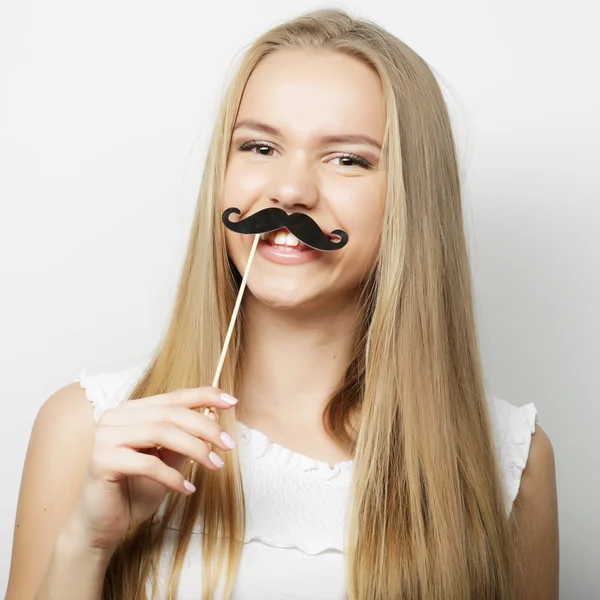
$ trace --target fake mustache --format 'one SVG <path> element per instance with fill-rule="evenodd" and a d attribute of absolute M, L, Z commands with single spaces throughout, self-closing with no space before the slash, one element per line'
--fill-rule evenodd
<path fill-rule="evenodd" d="M 348 241 L 348 234 L 342 230 L 333 230 L 330 235 L 339 236 L 340 240 L 336 242 L 332 241 L 328 235 L 324 233 L 313 219 L 305 213 L 296 213 L 288 214 L 284 210 L 274 207 L 270 207 L 257 212 L 240 221 L 233 222 L 228 219 L 231 214 L 242 214 L 239 209 L 232 207 L 223 211 L 222 220 L 225 226 L 232 231 L 244 234 L 258 234 L 270 232 L 284 227 L 306 245 L 314 249 L 322 251 L 332 251 L 344 247 Z"/>

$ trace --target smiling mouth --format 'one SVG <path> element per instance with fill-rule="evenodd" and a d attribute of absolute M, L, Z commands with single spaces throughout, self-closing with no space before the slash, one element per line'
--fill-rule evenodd
<path fill-rule="evenodd" d="M 279 229 L 271 232 L 260 234 L 260 240 L 272 246 L 273 246 L 290 251 L 296 251 L 303 252 L 314 251 L 314 249 L 301 242 L 296 236 L 283 227 Z"/>
<path fill-rule="evenodd" d="M 272 246 L 276 246 L 279 248 L 305 252 L 310 251 L 320 252 L 320 251 L 307 245 L 302 242 L 292 233 L 285 228 L 281 228 L 277 230 L 260 234 L 260 240 Z M 340 242 L 340 237 L 337 235 L 328 235 L 329 239 L 336 243 Z"/>

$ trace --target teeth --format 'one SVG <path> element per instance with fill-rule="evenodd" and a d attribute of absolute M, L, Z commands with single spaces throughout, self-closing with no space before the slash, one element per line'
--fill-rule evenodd
<path fill-rule="evenodd" d="M 280 245 L 284 245 L 286 244 L 287 236 L 286 232 L 279 230 L 276 234 L 274 239 L 274 243 Z"/>
<path fill-rule="evenodd" d="M 298 240 L 298 238 L 293 234 L 282 229 L 270 232 L 265 234 L 261 234 L 261 239 L 272 243 L 278 245 L 292 247 L 304 246 L 304 244 Z"/>

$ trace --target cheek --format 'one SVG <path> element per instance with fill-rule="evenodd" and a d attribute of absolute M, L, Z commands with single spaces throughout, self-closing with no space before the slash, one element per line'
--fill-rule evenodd
<path fill-rule="evenodd" d="M 224 227 L 226 252 L 239 271 L 242 264 L 249 255 L 253 239 L 254 236 L 244 235 L 234 232 Z"/>
<path fill-rule="evenodd" d="M 347 229 L 350 238 L 353 242 L 351 254 L 348 258 L 355 266 L 355 270 L 362 273 L 371 268 L 377 257 L 381 236 L 383 217 L 383 201 L 371 189 L 364 190 L 364 194 L 359 197 L 354 198 L 355 202 L 349 203 L 339 212 L 342 222 Z"/>
<path fill-rule="evenodd" d="M 363 273 L 372 267 L 377 257 L 381 236 L 381 221 L 370 216 L 372 218 L 365 218 L 361 223 L 354 237 L 356 243 L 353 254 L 353 260 L 356 264 L 357 269 Z"/>
<path fill-rule="evenodd" d="M 221 206 L 222 211 L 231 207 L 236 207 L 243 213 L 247 212 L 261 195 L 264 185 L 264 177 L 250 169 L 245 169 L 243 164 L 233 161 L 227 166 L 224 182 Z M 227 253 L 239 271 L 243 262 L 249 253 L 253 236 L 246 236 L 235 233 L 224 227 L 225 243 Z"/>
<path fill-rule="evenodd" d="M 266 181 L 266 172 L 263 172 L 259 169 L 254 169 L 246 168 L 244 164 L 234 160 L 228 165 L 225 176 L 224 185 L 223 204 L 224 208 L 235 206 L 244 211 L 250 203 L 256 200 L 261 194 L 265 187 Z"/>
<path fill-rule="evenodd" d="M 381 197 L 374 191 L 372 187 L 366 186 L 361 190 L 357 190 L 350 198 L 346 197 L 344 203 L 340 203 L 336 208 L 336 214 L 339 215 L 339 222 L 343 224 L 348 230 L 349 236 L 354 237 L 362 246 L 365 242 L 377 240 L 380 236 L 383 218 L 383 203 Z"/>

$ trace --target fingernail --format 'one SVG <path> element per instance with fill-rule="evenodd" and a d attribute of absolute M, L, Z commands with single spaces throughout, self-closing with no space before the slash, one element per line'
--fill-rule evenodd
<path fill-rule="evenodd" d="M 233 449 L 237 446 L 237 444 L 233 438 L 226 432 L 222 431 L 224 432 L 221 432 L 220 437 L 223 442 L 228 448 Z"/>
<path fill-rule="evenodd" d="M 232 396 L 223 392 L 220 393 L 220 398 L 225 402 L 230 405 L 234 405 L 238 403 L 238 400 Z"/>
<path fill-rule="evenodd" d="M 210 460 L 213 464 L 219 468 L 222 468 L 224 465 L 224 461 L 214 452 L 210 452 L 209 457 Z"/>
<path fill-rule="evenodd" d="M 190 493 L 194 493 L 196 491 L 196 487 L 190 482 L 188 480 L 184 480 L 183 485 L 186 490 Z"/>

